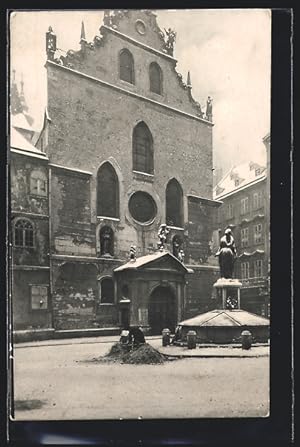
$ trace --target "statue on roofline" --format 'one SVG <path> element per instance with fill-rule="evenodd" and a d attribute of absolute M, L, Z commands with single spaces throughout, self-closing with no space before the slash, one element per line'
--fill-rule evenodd
<path fill-rule="evenodd" d="M 166 36 L 165 48 L 168 54 L 173 56 L 175 40 L 176 40 L 176 32 L 170 28 L 166 29 L 164 27 L 164 29 Z"/>

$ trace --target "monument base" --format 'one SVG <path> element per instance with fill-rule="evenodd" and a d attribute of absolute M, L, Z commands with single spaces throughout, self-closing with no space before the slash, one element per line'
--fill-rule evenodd
<path fill-rule="evenodd" d="M 228 278 L 219 278 L 213 286 L 217 289 L 217 307 L 221 309 L 227 310 L 240 309 L 240 291 L 242 284 L 238 279 Z"/>

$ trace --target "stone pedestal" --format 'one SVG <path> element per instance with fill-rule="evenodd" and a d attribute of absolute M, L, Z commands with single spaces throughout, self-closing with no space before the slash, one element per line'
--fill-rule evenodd
<path fill-rule="evenodd" d="M 225 309 L 223 310 L 230 309 L 240 309 L 240 290 L 243 284 L 236 279 L 219 278 L 213 286 L 217 289 L 218 308 Z M 232 306 L 236 303 L 234 307 L 230 307 L 230 301 L 232 304 Z"/>

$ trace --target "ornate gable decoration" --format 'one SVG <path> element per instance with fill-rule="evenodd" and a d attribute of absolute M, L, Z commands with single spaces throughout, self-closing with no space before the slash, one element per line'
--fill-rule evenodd
<path fill-rule="evenodd" d="M 164 32 L 161 30 L 157 24 L 156 15 L 152 10 L 111 10 L 113 11 L 106 10 L 104 13 L 103 23 L 105 27 L 111 28 L 157 50 L 169 55 L 173 57 L 176 34 L 173 30 L 169 29 Z"/>

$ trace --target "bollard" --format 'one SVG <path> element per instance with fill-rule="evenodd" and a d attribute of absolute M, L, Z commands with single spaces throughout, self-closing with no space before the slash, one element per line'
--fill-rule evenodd
<path fill-rule="evenodd" d="M 243 332 L 242 330 L 241 337 L 242 349 L 247 350 L 251 348 L 252 342 L 252 335 L 250 331 L 246 330 L 244 330 Z"/>
<path fill-rule="evenodd" d="M 189 330 L 187 334 L 187 343 L 188 349 L 195 349 L 196 347 L 196 332 L 193 330 Z"/>
<path fill-rule="evenodd" d="M 162 334 L 162 346 L 166 346 L 170 345 L 170 330 L 168 328 L 164 328 L 166 329 L 163 329 Z"/>

